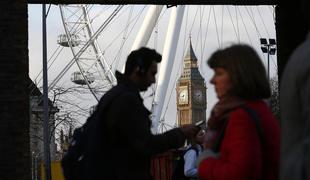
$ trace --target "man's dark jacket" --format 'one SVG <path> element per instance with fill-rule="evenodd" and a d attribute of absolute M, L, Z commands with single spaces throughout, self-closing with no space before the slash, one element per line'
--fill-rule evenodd
<path fill-rule="evenodd" d="M 138 88 L 129 80 L 124 78 L 118 78 L 119 83 L 104 95 L 101 99 L 97 108 L 100 111 L 104 106 L 104 109 L 100 119 L 102 120 L 98 126 L 99 131 L 96 135 L 102 137 L 100 143 L 96 143 L 94 148 L 96 157 L 94 158 L 95 166 L 92 170 L 93 172 L 88 176 L 98 180 L 106 179 L 117 180 L 148 180 L 152 179 L 150 172 L 150 162 L 151 156 L 173 148 L 181 147 L 185 141 L 185 137 L 181 130 L 178 128 L 168 131 L 162 134 L 153 135 L 151 132 L 151 126 L 150 113 L 143 104 L 143 100 L 140 95 Z"/>

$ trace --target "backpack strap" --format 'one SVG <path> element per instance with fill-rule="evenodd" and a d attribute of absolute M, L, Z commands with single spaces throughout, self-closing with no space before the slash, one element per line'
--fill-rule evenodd
<path fill-rule="evenodd" d="M 254 121 L 258 135 L 260 139 L 261 144 L 263 145 L 264 139 L 263 135 L 264 136 L 263 130 L 262 128 L 260 119 L 256 111 L 249 107 L 244 104 L 243 103 L 240 107 L 246 112 L 249 114 L 251 120 Z M 212 149 L 215 152 L 219 152 L 222 141 L 224 137 L 225 132 L 228 122 L 227 120 L 226 120 L 220 132 L 217 140 L 214 145 Z"/>

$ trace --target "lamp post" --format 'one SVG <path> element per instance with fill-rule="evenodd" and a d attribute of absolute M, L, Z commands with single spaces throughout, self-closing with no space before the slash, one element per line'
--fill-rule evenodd
<path fill-rule="evenodd" d="M 43 114 L 43 129 L 44 149 L 44 164 L 45 180 L 51 180 L 51 169 L 50 148 L 50 142 L 49 137 L 50 133 L 49 126 L 49 119 L 48 98 L 48 83 L 47 62 L 47 47 L 46 26 L 46 16 L 47 18 L 46 9 L 46 4 L 42 4 L 42 49 L 43 71 L 43 109 L 44 107 Z"/>
<path fill-rule="evenodd" d="M 275 55 L 276 49 L 276 40 L 274 39 L 268 39 L 268 43 L 266 38 L 260 38 L 261 49 L 263 53 L 267 53 L 267 76 L 269 81 L 270 77 L 270 73 L 269 75 L 270 67 L 270 55 Z"/>

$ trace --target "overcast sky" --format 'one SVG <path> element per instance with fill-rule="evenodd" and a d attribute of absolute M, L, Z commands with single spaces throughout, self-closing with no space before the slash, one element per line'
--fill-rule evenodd
<path fill-rule="evenodd" d="M 175 61 L 180 63 L 188 46 L 189 35 L 191 39 L 197 57 L 199 62 L 199 68 L 201 75 L 206 79 L 207 95 L 207 118 L 212 107 L 217 100 L 212 86 L 208 82 L 214 73 L 206 66 L 206 61 L 210 54 L 220 47 L 224 47 L 230 44 L 240 42 L 252 45 L 257 51 L 266 66 L 267 56 L 260 51 L 259 37 L 270 38 L 276 38 L 275 32 L 274 11 L 273 6 L 187 6 L 185 11 L 181 29 L 177 52 Z M 99 44 L 104 53 L 105 58 L 109 60 L 119 59 L 119 63 L 114 63 L 110 66 L 119 65 L 113 69 L 120 69 L 128 54 L 139 27 L 145 14 L 147 7 L 140 5 L 133 9 L 129 6 L 124 7 L 121 13 L 123 14 L 103 33 L 98 38 Z M 29 5 L 28 11 L 29 17 L 29 74 L 33 81 L 42 68 L 42 5 Z M 57 36 L 64 33 L 64 29 L 61 18 L 58 6 L 51 5 L 47 20 L 48 57 L 52 56 L 58 46 L 57 41 Z M 170 84 L 168 88 L 165 105 L 163 109 L 164 113 L 163 117 L 167 123 L 173 125 L 176 119 L 176 109 L 175 84 L 181 72 L 181 63 L 173 65 Z M 163 41 L 165 37 L 170 10 L 165 7 L 163 12 L 152 36 L 148 46 L 162 53 Z M 49 70 L 49 83 L 59 72 L 72 58 L 71 52 L 68 49 L 61 52 Z M 89 13 L 90 17 L 95 17 L 92 23 L 93 28 L 96 30 L 104 21 L 111 10 L 110 6 L 95 5 Z M 270 68 L 271 76 L 274 76 L 276 71 L 276 56 L 272 56 L 270 62 Z M 70 84 L 70 77 L 72 72 L 77 71 L 72 66 L 72 70 L 63 77 L 59 84 Z M 126 24 L 129 27 L 125 36 L 123 31 L 118 39 L 115 38 Z M 121 53 L 117 53 L 120 49 L 121 43 L 126 37 L 126 42 L 123 47 Z M 96 102 L 93 98 L 89 98 L 88 104 L 95 104 Z M 133 23 L 129 24 L 130 18 Z M 146 106 L 150 107 L 150 103 Z"/>

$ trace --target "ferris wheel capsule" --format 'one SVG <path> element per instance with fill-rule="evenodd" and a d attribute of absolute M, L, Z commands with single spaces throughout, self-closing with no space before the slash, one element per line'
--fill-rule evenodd
<path fill-rule="evenodd" d="M 88 84 L 90 84 L 94 82 L 95 78 L 93 74 L 88 72 L 84 72 L 84 77 L 80 71 L 75 71 L 77 72 L 72 73 L 71 80 L 73 83 L 80 85 L 86 85 L 88 81 Z"/>
<path fill-rule="evenodd" d="M 69 47 L 70 46 L 69 41 L 66 34 L 61 34 L 58 36 L 57 43 L 60 45 L 65 47 Z M 79 45 L 81 41 L 78 35 L 74 34 L 71 34 L 70 36 L 71 42 L 71 46 L 74 47 L 78 46 Z"/>

